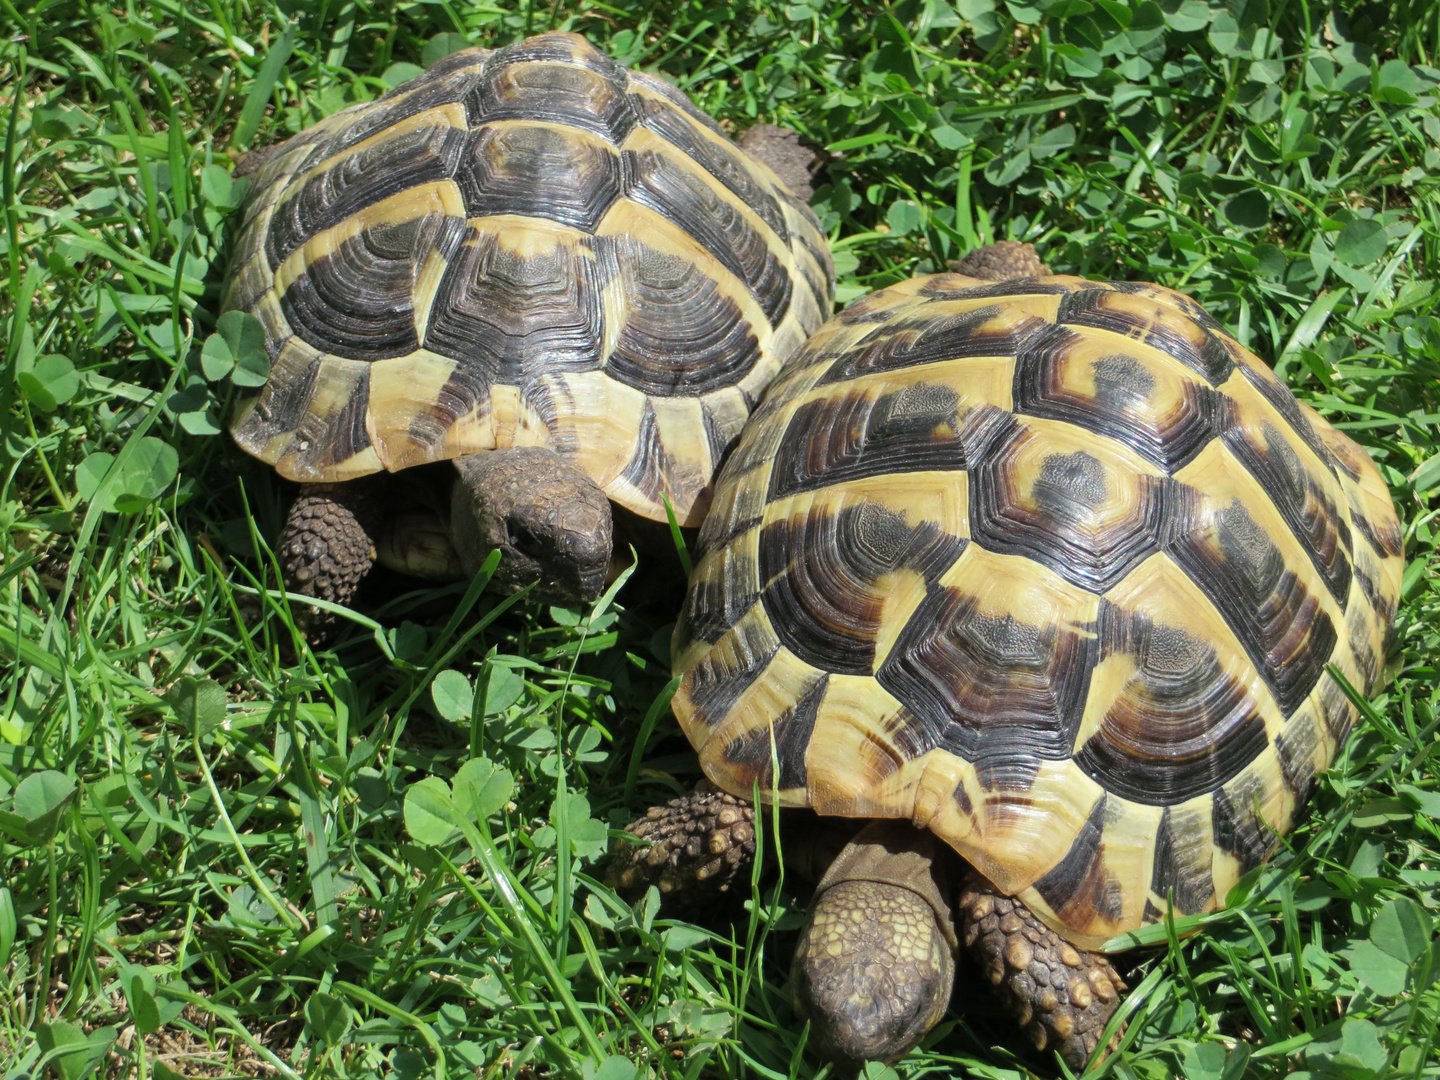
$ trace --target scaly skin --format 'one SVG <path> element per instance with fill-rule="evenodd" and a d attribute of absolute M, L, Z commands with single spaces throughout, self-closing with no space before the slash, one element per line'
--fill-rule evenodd
<path fill-rule="evenodd" d="M 1036 918 L 1020 901 L 999 893 L 986 879 L 972 872 L 958 900 L 964 946 L 1038 1050 L 1054 1047 L 1071 1068 L 1081 1072 L 1094 1052 L 1105 1027 L 1118 1005 L 1126 985 L 1103 955 L 1074 948 Z M 1118 1046 L 1118 1032 L 1106 1050 Z"/>
<path fill-rule="evenodd" d="M 606 884 L 631 900 L 643 895 L 650 885 L 657 886 L 666 902 L 701 910 L 723 901 L 734 886 L 747 882 L 755 851 L 754 811 L 751 805 L 703 780 L 692 793 L 670 801 L 665 807 L 651 807 L 646 816 L 627 827 L 627 831 L 651 844 L 647 847 L 628 843 L 616 848 L 607 869 Z"/>
<path fill-rule="evenodd" d="M 347 606 L 361 582 L 377 559 L 375 538 L 381 519 L 381 497 L 375 477 L 341 483 L 304 485 L 292 506 L 276 545 L 286 590 Z M 336 617 L 313 607 L 300 613 L 307 635 L 318 644 L 335 631 Z"/>
<path fill-rule="evenodd" d="M 988 281 L 1001 281 L 1029 277 L 1050 275 L 1051 271 L 1040 260 L 1032 244 L 1012 241 L 1000 241 L 981 247 L 967 254 L 963 259 L 951 262 L 949 266 L 952 271 Z"/>

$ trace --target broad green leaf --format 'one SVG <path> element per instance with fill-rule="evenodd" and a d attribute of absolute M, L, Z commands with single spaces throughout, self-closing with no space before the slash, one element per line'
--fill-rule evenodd
<path fill-rule="evenodd" d="M 1269 199 L 1263 191 L 1253 189 L 1238 193 L 1225 200 L 1221 207 L 1221 214 L 1232 224 L 1240 228 L 1250 230 L 1263 228 L 1270 223 L 1270 206 Z"/>
<path fill-rule="evenodd" d="M 26 399 L 42 411 L 51 412 L 74 396 L 80 385 L 80 378 L 69 358 L 56 354 L 41 357 L 33 363 L 33 367 L 18 372 L 16 378 Z"/>
<path fill-rule="evenodd" d="M 350 1027 L 352 1020 L 351 1010 L 345 1002 L 327 993 L 316 992 L 311 995 L 304 1008 L 307 1030 L 313 1038 L 330 1045 L 338 1044 Z"/>
<path fill-rule="evenodd" d="M 921 227 L 924 220 L 923 212 L 917 204 L 910 200 L 903 199 L 893 202 L 887 213 L 886 220 L 892 236 L 903 236 Z"/>
<path fill-rule="evenodd" d="M 407 787 L 404 802 L 403 811 L 407 832 L 419 843 L 434 847 L 448 842 L 460 823 L 460 818 L 452 801 L 449 785 L 438 777 L 427 777 Z"/>
<path fill-rule="evenodd" d="M 525 692 L 524 680 L 514 668 L 492 662 L 489 666 L 485 712 L 487 717 L 502 714 L 521 699 Z"/>
<path fill-rule="evenodd" d="M 1032 158 L 1037 159 L 1048 157 L 1074 145 L 1076 137 L 1076 130 L 1073 124 L 1065 123 L 1045 132 L 1031 142 L 1029 148 Z"/>
<path fill-rule="evenodd" d="M 431 684 L 431 696 L 437 710 L 446 720 L 457 721 L 468 717 L 473 703 L 473 691 L 469 680 L 461 673 L 452 669 L 439 672 Z"/>
<path fill-rule="evenodd" d="M 1336 238 L 1334 248 L 1334 257 L 1338 260 L 1353 266 L 1361 266 L 1374 261 L 1385 254 L 1387 244 L 1384 226 L 1376 220 L 1357 219 L 1344 226 Z"/>
<path fill-rule="evenodd" d="M 475 820 L 485 820 L 505 806 L 514 790 L 514 781 L 511 773 L 482 757 L 465 762 L 457 772 L 453 784 L 453 803 L 457 811 Z"/>
<path fill-rule="evenodd" d="M 79 1026 L 59 1020 L 49 1023 L 38 1023 L 35 1028 L 36 1041 L 44 1052 L 61 1051 L 50 1059 L 50 1065 L 61 1080 L 79 1080 L 91 1074 L 103 1058 L 116 1037 L 116 1028 L 112 1026 L 100 1028 L 88 1035 Z"/>
<path fill-rule="evenodd" d="M 119 978 L 122 990 L 130 1009 L 131 1019 L 139 1033 L 148 1034 L 158 1031 L 161 1026 L 160 1012 L 155 996 L 156 981 L 152 973 L 140 965 L 126 964 L 121 966 Z"/>
<path fill-rule="evenodd" d="M 126 513 L 136 512 L 169 487 L 178 473 L 178 454 L 172 446 L 154 437 L 146 436 L 135 446 L 122 465 L 120 474 L 110 486 L 102 510 Z M 86 457 L 76 469 L 76 486 L 82 499 L 93 501 L 105 477 L 114 463 L 115 456 L 107 453 L 94 453 Z"/>
<path fill-rule="evenodd" d="M 1387 903 L 1375 917 L 1370 927 L 1370 940 L 1387 954 L 1407 964 L 1412 963 L 1424 953 L 1429 945 L 1432 929 L 1430 917 L 1415 901 L 1407 897 L 1401 897 Z"/>
<path fill-rule="evenodd" d="M 233 206 L 231 199 L 233 184 L 231 173 L 219 164 L 211 164 L 204 167 L 201 172 L 201 193 L 207 203 L 219 209 L 229 209 Z"/>
<path fill-rule="evenodd" d="M 444 57 L 471 46 L 471 42 L 462 34 L 451 32 L 443 32 L 430 38 L 422 51 L 421 62 L 427 68 Z"/>
<path fill-rule="evenodd" d="M 15 788 L 13 798 L 14 812 L 27 820 L 26 831 L 34 843 L 45 844 L 58 832 L 61 815 L 74 797 L 77 791 L 74 781 L 63 773 L 52 770 L 44 770 L 27 775 Z"/>
<path fill-rule="evenodd" d="M 1379 948 L 1371 940 L 1359 940 L 1352 943 L 1342 951 L 1357 981 L 1383 996 L 1395 996 L 1405 989 L 1409 965 L 1395 958 Z"/>
<path fill-rule="evenodd" d="M 1369 1020 L 1351 1017 L 1345 1020 L 1342 1026 L 1342 1038 L 1340 1050 L 1336 1057 L 1337 1063 L 1343 1066 L 1357 1064 L 1372 1071 L 1377 1071 L 1385 1065 L 1387 1055 L 1384 1047 L 1380 1042 L 1376 1026 Z"/>
<path fill-rule="evenodd" d="M 931 136 L 937 145 L 948 150 L 959 150 L 973 141 L 954 128 L 948 125 L 942 125 L 931 130 Z"/>
<path fill-rule="evenodd" d="M 1183 1074 L 1187 1080 L 1218 1080 L 1224 1070 L 1226 1055 L 1224 1046 L 1216 1042 L 1202 1042 L 1191 1047 L 1186 1053 L 1183 1060 Z"/>
<path fill-rule="evenodd" d="M 635 1062 L 621 1056 L 610 1056 L 595 1067 L 594 1080 L 636 1080 L 641 1074 L 640 1066 Z"/>
<path fill-rule="evenodd" d="M 221 334 L 215 333 L 208 336 L 201 349 L 201 369 L 207 380 L 218 381 L 228 376 L 235 366 L 235 358 L 228 343 Z"/>
<path fill-rule="evenodd" d="M 265 348 L 265 328 L 257 317 L 245 311 L 228 311 L 217 320 L 217 331 L 208 338 L 202 348 L 202 369 L 209 380 L 214 381 L 228 374 L 237 385 L 250 387 L 263 385 L 268 377 L 269 358 Z"/>
<path fill-rule="evenodd" d="M 1424 91 L 1424 84 L 1408 63 L 1398 59 L 1392 59 L 1385 62 L 1378 72 L 1375 96 L 1378 100 L 1391 104 L 1402 105 L 1411 105 L 1417 103 L 1418 95 Z"/>
<path fill-rule="evenodd" d="M 1222 10 L 1215 16 L 1210 25 L 1209 40 L 1213 48 L 1223 56 L 1235 55 L 1242 51 L 1240 26 L 1234 17 L 1228 11 Z"/>
<path fill-rule="evenodd" d="M 1191 32 L 1204 29 L 1210 24 L 1212 16 L 1212 8 L 1202 0 L 1185 0 L 1178 4 L 1167 4 L 1165 10 L 1165 21 L 1172 29 L 1182 32 Z"/>
<path fill-rule="evenodd" d="M 387 86 L 392 88 L 423 73 L 423 68 L 412 63 L 402 62 L 392 64 L 380 75 L 380 81 Z"/>
<path fill-rule="evenodd" d="M 590 817 L 590 805 L 586 796 L 577 792 L 570 792 L 551 802 L 550 821 L 558 830 L 562 814 L 564 816 L 573 855 L 584 858 L 592 858 L 603 853 L 608 845 L 608 829 L 605 824 Z"/>
<path fill-rule="evenodd" d="M 178 720 L 190 731 L 203 735 L 224 724 L 226 713 L 226 698 L 223 688 L 212 679 L 184 676 L 175 682 L 164 696 L 175 712 Z"/>

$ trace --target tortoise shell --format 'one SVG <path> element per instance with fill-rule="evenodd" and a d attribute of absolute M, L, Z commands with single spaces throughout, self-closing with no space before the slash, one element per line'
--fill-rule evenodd
<path fill-rule="evenodd" d="M 264 324 L 273 371 L 259 395 L 241 403 L 231 425 L 237 443 L 294 481 L 335 481 L 499 447 L 542 444 L 573 458 L 617 504 L 661 521 L 667 495 L 681 524 L 700 524 L 714 473 L 781 361 L 830 315 L 834 271 L 816 217 L 761 163 L 741 151 L 678 90 L 656 77 L 622 68 L 574 34 L 544 34 L 503 49 L 459 51 L 379 99 L 339 112 L 283 144 L 260 168 L 245 213 L 225 307 L 256 314 Z"/>
<path fill-rule="evenodd" d="M 1363 694 L 1379 683 L 1403 565 L 1401 531 L 1386 487 L 1365 451 L 1307 407 L 1193 300 L 1161 287 L 1054 276 L 993 284 L 954 274 L 922 277 L 868 296 L 832 319 L 784 366 L 721 473 L 672 654 L 681 682 L 673 706 L 709 777 L 725 789 L 842 816 L 901 817 L 932 830 L 1069 940 L 1088 948 L 1163 917 L 1214 910 L 1238 878 L 1270 855 L 1350 731 L 1357 711 L 1325 666 L 1331 664 Z"/>

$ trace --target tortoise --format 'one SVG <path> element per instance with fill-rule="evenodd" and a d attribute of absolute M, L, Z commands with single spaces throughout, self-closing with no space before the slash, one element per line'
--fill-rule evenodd
<path fill-rule="evenodd" d="M 667 895 L 727 886 L 755 849 L 749 798 L 871 820 L 821 879 L 796 954 L 791 983 L 814 1046 L 844 1065 L 903 1056 L 944 1013 L 962 946 L 1038 1048 L 1054 1047 L 1077 1070 L 1095 1053 L 1125 985 L 1101 951 L 1111 939 L 1164 919 L 1222 908 L 1234 883 L 1276 851 L 1358 716 L 1329 664 L 1363 694 L 1379 686 L 1403 563 L 1401 530 L 1385 484 L 1365 451 L 1306 406 L 1192 299 L 1160 286 L 1050 275 L 1029 245 L 1005 244 L 972 254 L 955 273 L 919 277 L 860 298 L 811 337 L 772 384 L 721 472 L 673 645 L 674 710 L 710 782 L 630 827 L 653 845 L 619 853 L 610 880 L 630 889 L 655 881 Z"/>
<path fill-rule="evenodd" d="M 273 149 L 256 165 L 224 306 L 259 316 L 272 366 L 267 384 L 235 409 L 230 430 L 239 446 L 303 486 L 277 544 L 288 585 L 302 594 L 345 604 L 376 559 L 413 574 L 443 578 L 472 574 L 493 547 L 505 554 L 494 581 L 509 590 L 535 581 L 537 595 L 552 600 L 591 600 L 602 590 L 612 546 L 612 519 L 665 522 L 667 501 L 679 526 L 698 526 L 708 506 L 714 473 L 779 363 L 831 314 L 834 280 L 826 239 L 810 209 L 762 159 L 768 157 L 808 197 L 803 151 L 795 134 L 764 124 L 739 148 L 678 89 L 656 76 L 623 68 L 575 34 L 549 32 L 497 50 L 459 50 L 375 101 L 342 110 Z M 437 480 L 417 467 L 447 460 Z"/>

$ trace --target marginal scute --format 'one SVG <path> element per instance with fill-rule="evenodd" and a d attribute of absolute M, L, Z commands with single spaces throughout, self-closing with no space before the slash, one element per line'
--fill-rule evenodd
<path fill-rule="evenodd" d="M 1193 301 L 1160 287 L 1056 277 L 984 284 L 952 274 L 915 279 L 860 299 L 812 336 L 774 382 L 721 472 L 676 647 L 676 713 L 715 780 L 737 792 L 758 775 L 750 765 L 727 774 L 723 748 L 768 745 L 774 720 L 785 716 L 788 761 L 806 691 L 827 680 L 812 723 L 804 792 L 789 787 L 770 796 L 834 814 L 905 818 L 942 836 L 1001 891 L 1016 895 L 1053 930 L 1084 949 L 1166 917 L 1214 911 L 1242 875 L 1271 855 L 1353 726 L 1358 712 L 1326 669 L 1331 664 L 1364 695 L 1378 686 L 1401 576 L 1403 538 L 1385 486 L 1366 453 L 1303 405 Z M 1034 975 L 1000 958 L 1032 1010 L 1048 1006 Z M 1061 1008 L 1041 1037 L 1060 1039 L 1074 1019 Z M 1021 960 L 1034 940 L 1002 943 Z M 1089 984 L 1070 1001 L 1100 1000 Z"/>

